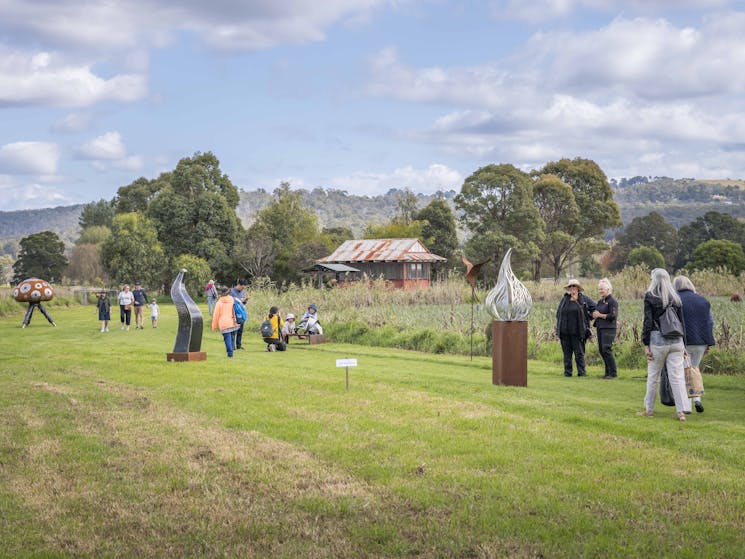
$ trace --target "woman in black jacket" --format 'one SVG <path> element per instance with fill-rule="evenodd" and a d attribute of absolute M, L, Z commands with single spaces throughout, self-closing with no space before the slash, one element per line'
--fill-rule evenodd
<path fill-rule="evenodd" d="M 685 326 L 680 297 L 673 287 L 668 272 L 660 267 L 651 271 L 651 282 L 644 298 L 644 313 L 642 333 L 642 339 L 648 364 L 647 388 L 644 403 L 645 408 L 640 415 L 652 416 L 657 395 L 657 391 L 662 368 L 666 366 L 671 389 L 673 393 L 678 420 L 684 423 L 687 398 L 684 376 L 684 357 L 685 349 L 683 337 L 664 337 L 661 332 L 660 317 L 670 305 L 684 327 Z"/>
<path fill-rule="evenodd" d="M 565 377 L 571 377 L 573 372 L 572 365 L 572 354 L 575 360 L 579 377 L 586 377 L 585 358 L 585 343 L 587 338 L 592 336 L 589 326 L 595 306 L 593 301 L 580 292 L 584 290 L 577 279 L 570 279 L 565 287 L 567 291 L 560 302 L 556 315 L 557 319 L 556 333 L 560 340 L 564 358 L 564 373 Z"/>
<path fill-rule="evenodd" d="M 606 277 L 598 281 L 598 289 L 600 297 L 597 303 L 596 309 L 592 314 L 597 331 L 598 347 L 599 352 L 604 361 L 605 369 L 604 379 L 612 379 L 617 377 L 617 369 L 612 350 L 613 343 L 616 335 L 617 329 L 618 303 L 612 294 L 612 286 L 610 282 Z"/>

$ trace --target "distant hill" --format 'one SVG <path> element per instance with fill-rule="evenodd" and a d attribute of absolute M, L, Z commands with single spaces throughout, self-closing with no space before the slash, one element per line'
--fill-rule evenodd
<path fill-rule="evenodd" d="M 79 229 L 78 221 L 83 208 L 82 204 L 68 206 L 60 206 L 52 208 L 12 211 L 0 211 L 0 254 L 12 254 L 21 238 L 41 231 L 50 230 L 56 233 L 66 245 L 72 245 L 79 234 Z"/>
<path fill-rule="evenodd" d="M 673 179 L 666 177 L 639 177 L 611 179 L 615 200 L 619 205 L 623 222 L 627 225 L 634 218 L 656 211 L 677 228 L 689 223 L 708 211 L 727 213 L 745 219 L 745 181 L 726 179 L 721 180 Z M 348 227 L 359 237 L 368 223 L 385 223 L 398 212 L 397 196 L 401 191 L 393 188 L 384 195 L 362 196 L 339 190 L 317 188 L 311 191 L 302 191 L 306 205 L 318 215 L 320 227 Z M 46 209 L 0 212 L 0 253 L 11 254 L 21 237 L 47 229 L 56 232 L 68 246 L 73 244 L 79 233 L 78 221 L 83 205 L 73 205 Z M 258 212 L 269 204 L 273 194 L 263 190 L 240 192 L 240 202 L 236 211 L 244 226 L 250 225 Z M 436 196 L 418 194 L 419 208 L 426 206 Z M 451 204 L 456 192 L 451 190 L 442 194 Z"/>
<path fill-rule="evenodd" d="M 612 180 L 611 184 L 614 189 L 614 197 L 621 211 L 623 223 L 628 224 L 633 218 L 646 215 L 653 211 L 660 213 L 666 220 L 677 228 L 691 222 L 709 211 L 727 213 L 739 218 L 745 218 L 745 180 L 699 180 L 690 178 L 680 179 L 673 179 L 666 177 L 635 177 L 631 179 Z"/>

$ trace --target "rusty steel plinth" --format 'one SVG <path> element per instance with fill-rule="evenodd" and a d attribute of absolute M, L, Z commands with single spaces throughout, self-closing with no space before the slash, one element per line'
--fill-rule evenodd
<path fill-rule="evenodd" d="M 492 321 L 492 381 L 493 385 L 514 386 L 527 386 L 527 346 L 528 336 L 527 321 Z"/>

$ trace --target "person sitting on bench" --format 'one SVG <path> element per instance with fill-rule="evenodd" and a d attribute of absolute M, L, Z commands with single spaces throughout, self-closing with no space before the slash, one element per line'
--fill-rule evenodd
<path fill-rule="evenodd" d="M 309 305 L 308 309 L 304 314 L 298 326 L 298 330 L 302 330 L 308 334 L 323 334 L 323 329 L 319 321 L 317 310 L 317 306 L 314 304 Z"/>

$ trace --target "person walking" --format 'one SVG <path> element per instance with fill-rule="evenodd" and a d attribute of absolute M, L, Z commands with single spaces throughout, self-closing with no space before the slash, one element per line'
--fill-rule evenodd
<path fill-rule="evenodd" d="M 642 336 L 647 362 L 647 384 L 643 410 L 640 414 L 646 416 L 653 416 L 658 387 L 663 367 L 666 367 L 677 415 L 679 421 L 686 422 L 685 413 L 687 398 L 684 376 L 684 358 L 685 348 L 683 336 L 673 337 L 662 336 L 660 318 L 670 306 L 685 330 L 685 324 L 680 297 L 674 288 L 667 271 L 660 268 L 656 268 L 651 271 L 651 281 L 644 298 L 644 307 Z"/>
<path fill-rule="evenodd" d="M 215 285 L 214 280 L 210 279 L 206 285 L 204 291 L 208 306 L 208 312 L 212 316 L 214 307 L 218 298 L 218 294 Z"/>
<path fill-rule="evenodd" d="M 715 343 L 713 331 L 714 323 L 710 302 L 697 293 L 694 285 L 688 277 L 678 275 L 674 280 L 673 285 L 681 300 L 683 315 L 685 323 L 685 347 L 692 365 L 699 368 L 703 357 Z M 696 412 L 703 413 L 704 409 L 700 395 L 693 398 Z M 690 397 L 686 401 L 686 412 L 691 412 Z"/>
<path fill-rule="evenodd" d="M 225 346 L 228 358 L 232 358 L 234 353 L 233 334 L 239 327 L 236 318 L 234 308 L 235 301 L 233 297 L 230 293 L 230 289 L 226 286 L 221 286 L 219 290 L 220 297 L 217 301 L 213 310 L 212 321 L 212 329 L 220 331 L 223 336 Z"/>
<path fill-rule="evenodd" d="M 133 308 L 134 306 L 135 324 L 135 329 L 144 329 L 144 308 L 147 304 L 148 298 L 146 292 L 138 282 L 132 292 L 134 299 Z"/>
<path fill-rule="evenodd" d="M 556 316 L 557 321 L 556 332 L 560 340 L 564 359 L 564 376 L 571 377 L 573 373 L 572 355 L 576 363 L 578 377 L 586 377 L 585 354 L 585 345 L 587 338 L 591 336 L 591 331 L 589 327 L 595 307 L 595 303 L 582 293 L 583 288 L 578 280 L 571 278 L 565 286 L 566 292 L 562 298 L 557 309 Z"/>
<path fill-rule="evenodd" d="M 129 331 L 130 327 L 132 308 L 134 301 L 134 297 L 128 284 L 125 284 L 119 293 L 117 299 L 120 309 L 120 319 L 121 325 L 120 329 L 124 331 L 126 323 L 126 330 Z"/>
<path fill-rule="evenodd" d="M 606 277 L 598 281 L 598 290 L 600 297 L 596 305 L 596 309 L 592 314 L 597 332 L 598 350 L 604 362 L 605 372 L 603 379 L 613 379 L 617 377 L 617 369 L 615 360 L 612 349 L 617 330 L 618 303 L 612 294 L 612 286 L 610 282 Z"/>
<path fill-rule="evenodd" d="M 159 306 L 156 299 L 154 297 L 149 305 L 150 309 L 150 315 L 152 327 L 153 329 L 157 329 L 159 316 Z"/>
<path fill-rule="evenodd" d="M 238 279 L 234 287 L 230 289 L 230 295 L 245 308 L 247 298 L 245 292 L 245 288 L 248 282 L 244 279 Z M 242 338 L 244 327 L 244 323 L 239 323 L 239 328 L 233 331 L 233 338 L 234 348 L 237 350 L 243 350 L 242 342 Z"/>
<path fill-rule="evenodd" d="M 105 289 L 102 289 L 100 293 L 96 294 L 97 300 L 98 318 L 101 324 L 101 332 L 109 332 L 110 310 L 111 302 Z"/>

